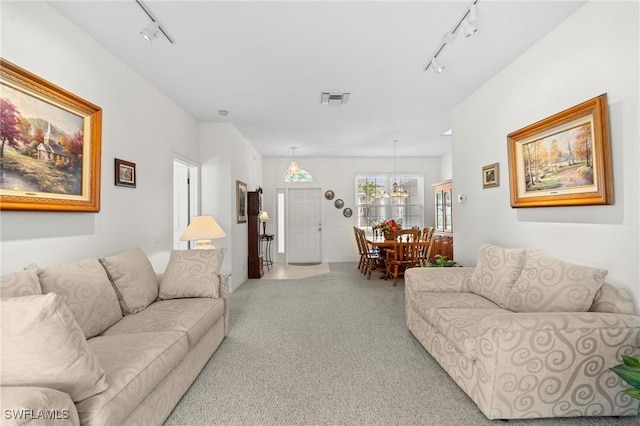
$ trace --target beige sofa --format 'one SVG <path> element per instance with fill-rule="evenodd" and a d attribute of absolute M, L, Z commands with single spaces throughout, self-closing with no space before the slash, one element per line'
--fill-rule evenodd
<path fill-rule="evenodd" d="M 164 274 L 157 276 L 143 252 L 136 249 L 100 259 L 90 258 L 68 264 L 42 269 L 32 268 L 2 277 L 2 322 L 0 328 L 0 375 L 3 424 L 51 423 L 58 425 L 109 425 L 162 424 L 222 341 L 228 329 L 227 277 L 220 274 L 223 253 L 216 250 L 196 250 L 174 251 Z"/>
<path fill-rule="evenodd" d="M 569 264 L 535 251 L 484 245 L 480 250 L 476 268 L 416 268 L 408 270 L 405 275 L 406 317 L 408 328 L 422 345 L 489 419 L 589 416 L 625 416 L 638 414 L 638 401 L 621 392 L 629 387 L 608 369 L 620 363 L 622 354 L 640 353 L 640 317 L 634 315 L 634 303 L 629 293 L 604 282 L 607 271 Z"/>

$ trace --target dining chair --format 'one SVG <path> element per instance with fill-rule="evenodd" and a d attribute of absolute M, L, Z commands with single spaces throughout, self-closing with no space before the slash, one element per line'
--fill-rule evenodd
<path fill-rule="evenodd" d="M 420 240 L 421 241 L 430 242 L 431 239 L 433 235 L 434 228 L 432 227 L 424 227 L 421 233 Z"/>
<path fill-rule="evenodd" d="M 423 257 L 428 251 L 429 243 L 422 241 L 417 241 L 405 242 L 395 241 L 393 252 L 386 260 L 386 279 L 393 277 L 393 285 L 396 286 L 398 276 L 403 275 L 406 270 L 412 267 L 420 266 L 421 261 Z"/>
<path fill-rule="evenodd" d="M 358 265 L 358 269 L 362 272 L 364 272 L 364 266 L 366 258 L 366 257 L 359 234 L 360 229 L 354 226 L 353 229 L 358 251 L 360 256 L 360 259 Z"/>
<path fill-rule="evenodd" d="M 383 258 L 379 250 L 375 248 L 367 241 L 366 236 L 364 230 L 358 229 L 358 237 L 360 241 L 363 248 L 364 256 L 364 263 L 362 271 L 364 273 L 367 275 L 367 279 L 370 279 L 372 271 L 376 269 L 383 271 Z"/>
<path fill-rule="evenodd" d="M 396 232 L 396 240 L 401 241 L 419 241 L 420 237 L 420 231 L 419 229 L 415 229 L 411 228 L 413 229 L 403 229 Z"/>

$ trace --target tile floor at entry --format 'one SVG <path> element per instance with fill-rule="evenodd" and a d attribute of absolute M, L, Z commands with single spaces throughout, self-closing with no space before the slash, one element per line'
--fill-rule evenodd
<path fill-rule="evenodd" d="M 265 265 L 263 279 L 299 279 L 329 273 L 330 269 L 328 263 L 322 263 L 315 265 L 293 265 L 284 262 L 274 263 L 269 271 Z"/>

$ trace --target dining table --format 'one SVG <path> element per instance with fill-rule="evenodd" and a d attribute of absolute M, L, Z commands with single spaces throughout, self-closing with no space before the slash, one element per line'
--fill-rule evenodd
<path fill-rule="evenodd" d="M 407 243 L 410 241 L 404 240 L 398 241 L 394 239 L 386 239 L 382 236 L 370 234 L 365 237 L 368 244 L 370 244 L 372 248 L 378 248 L 380 251 L 380 255 L 379 259 L 381 264 L 379 269 L 382 273 L 381 278 L 387 278 L 387 254 L 389 250 L 393 250 L 398 242 L 402 243 L 403 242 Z"/>

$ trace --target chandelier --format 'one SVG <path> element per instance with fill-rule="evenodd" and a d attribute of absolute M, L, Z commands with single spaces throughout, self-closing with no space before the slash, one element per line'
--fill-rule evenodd
<path fill-rule="evenodd" d="M 296 161 L 295 160 L 295 147 L 291 147 L 292 153 L 292 160 L 287 170 L 288 174 L 294 177 L 298 175 L 300 169 Z"/>
<path fill-rule="evenodd" d="M 394 148 L 394 171 L 392 189 L 390 196 L 395 198 L 400 197 L 409 197 L 408 191 L 400 184 L 398 184 L 397 179 L 396 165 L 397 161 L 396 154 L 396 150 L 397 140 L 393 140 Z"/>

